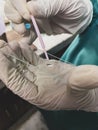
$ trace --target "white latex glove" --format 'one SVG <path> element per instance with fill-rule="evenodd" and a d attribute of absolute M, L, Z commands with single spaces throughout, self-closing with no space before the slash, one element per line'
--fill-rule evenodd
<path fill-rule="evenodd" d="M 61 61 L 51 60 L 46 60 L 39 57 L 31 50 L 27 44 L 23 43 L 19 44 L 15 42 L 10 44 L 7 44 L 2 41 L 0 41 L 0 78 L 6 85 L 13 92 L 29 102 L 41 108 L 49 110 L 77 110 L 94 111 L 98 111 L 98 95 L 97 97 L 98 88 L 97 90 L 98 84 L 98 67 L 93 65 L 84 65 L 76 67 L 72 65 L 60 62 Z M 19 60 L 15 59 L 17 58 L 21 60 Z"/>
<path fill-rule="evenodd" d="M 91 21 L 92 17 L 92 5 L 90 1 L 91 0 L 18 0 L 20 1 L 14 0 L 7 0 L 5 7 L 5 12 L 7 17 L 12 21 L 14 26 L 13 26 L 16 31 L 24 36 L 29 44 L 32 43 L 32 42 L 35 37 L 34 33 L 34 29 L 31 28 L 30 31 L 28 31 L 25 29 L 24 22 L 26 22 L 25 20 L 29 21 L 30 23 L 30 14 L 34 16 L 35 16 L 36 19 L 40 29 L 46 33 L 49 34 L 55 34 L 68 33 L 74 35 L 81 32 L 88 26 Z M 28 32 L 28 34 L 26 33 Z"/>

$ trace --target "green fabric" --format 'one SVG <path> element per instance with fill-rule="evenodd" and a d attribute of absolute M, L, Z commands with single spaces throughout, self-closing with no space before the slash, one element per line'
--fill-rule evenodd
<path fill-rule="evenodd" d="M 88 28 L 80 35 L 78 35 L 70 45 L 66 51 L 61 58 L 62 60 L 71 62 L 72 63 L 76 65 L 87 64 L 93 64 L 98 65 L 98 4 L 97 0 L 93 0 L 94 4 L 94 16 L 92 22 Z"/>
<path fill-rule="evenodd" d="M 66 62 L 67 61 L 72 63 L 76 65 L 87 64 L 93 64 L 98 65 L 98 0 L 92 0 L 92 1 L 94 8 L 94 14 L 93 19 L 90 25 L 82 34 L 77 36 L 74 41 L 73 41 L 65 52 L 63 56 L 60 58 L 62 59 Z M 46 111 L 42 110 L 42 112 L 50 129 L 51 130 L 98 130 L 98 114 L 96 113 L 87 112 L 79 111 Z"/>
<path fill-rule="evenodd" d="M 84 33 L 83 31 L 83 34 L 77 36 L 70 46 L 68 48 L 61 58 L 62 60 L 66 62 L 67 61 L 72 63 L 76 65 L 87 64 L 93 64 L 98 65 L 98 18 L 97 20 L 93 20 L 93 25 L 92 23 Z"/>

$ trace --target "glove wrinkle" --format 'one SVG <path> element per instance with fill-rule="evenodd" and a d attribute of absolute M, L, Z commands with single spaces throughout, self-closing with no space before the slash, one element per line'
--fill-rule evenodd
<path fill-rule="evenodd" d="M 30 15 L 33 15 L 36 19 L 38 25 L 42 32 L 44 32 L 49 35 L 53 35 L 60 34 L 64 33 L 69 35 L 72 34 L 72 37 L 83 32 L 91 22 L 93 14 L 93 7 L 90 1 L 91 0 L 46 0 L 32 0 L 28 1 L 24 0 L 21 0 L 17 2 L 17 0 L 7 0 L 6 4 L 5 5 L 5 13 L 9 20 L 12 21 L 14 29 L 22 36 L 23 40 L 26 40 L 26 43 L 30 44 L 28 45 L 32 44 L 36 37 L 35 36 L 34 28 L 33 28 L 28 31 L 25 30 L 25 26 L 24 25 L 26 21 L 32 22 L 31 21 Z M 69 39 L 67 38 L 69 37 L 65 37 L 65 40 Z"/>
<path fill-rule="evenodd" d="M 39 107 L 43 109 L 50 110 L 77 110 L 94 111 L 98 111 L 98 105 L 97 101 L 98 97 L 96 93 L 97 93 L 98 89 L 98 66 L 92 65 L 86 65 L 76 66 L 59 61 L 55 60 L 49 60 L 43 59 L 36 55 L 30 47 L 24 41 L 24 44 L 15 42 L 13 43 L 7 44 L 6 45 L 4 41 L 0 41 L 1 42 L 0 55 L 0 78 L 11 91 L 30 103 Z M 25 62 L 21 62 L 22 59 Z M 16 59 L 17 58 L 21 60 Z"/>

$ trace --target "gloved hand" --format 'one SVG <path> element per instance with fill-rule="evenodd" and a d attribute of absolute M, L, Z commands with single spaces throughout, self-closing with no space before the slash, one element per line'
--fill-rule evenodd
<path fill-rule="evenodd" d="M 48 34 L 56 34 L 67 33 L 73 36 L 74 35 L 81 32 L 88 26 L 91 21 L 92 17 L 92 6 L 90 0 L 67 0 L 26 0 L 21 0 L 17 2 L 17 0 L 7 0 L 6 4 L 5 5 L 5 13 L 9 20 L 11 20 L 13 23 L 13 27 L 18 33 L 22 34 L 28 44 L 31 44 L 36 37 L 34 30 L 31 26 L 31 28 L 30 30 L 26 30 L 24 23 L 28 21 L 31 22 L 30 14 L 34 16 L 36 19 L 38 24 L 41 31 L 42 32 L 44 32 Z"/>
<path fill-rule="evenodd" d="M 98 86 L 98 68 L 97 66 L 89 65 L 78 66 L 78 67 L 58 61 L 54 60 L 49 60 L 43 59 L 36 55 L 30 48 L 27 44 L 14 42 L 14 43 L 7 44 L 3 41 L 0 41 L 0 78 L 6 85 L 13 92 L 29 102 L 41 108 L 51 110 L 59 110 L 63 109 L 64 110 L 68 109 L 73 110 L 77 109 L 88 110 L 92 110 L 91 107 L 93 103 L 92 96 L 92 89 L 97 88 Z M 93 108 L 95 109 L 95 105 Z"/>

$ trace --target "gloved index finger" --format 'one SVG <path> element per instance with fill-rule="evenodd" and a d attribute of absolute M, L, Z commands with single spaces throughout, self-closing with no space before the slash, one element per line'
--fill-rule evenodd
<path fill-rule="evenodd" d="M 30 14 L 26 6 L 26 0 L 21 0 L 17 2 L 17 0 L 10 0 L 13 6 L 19 13 L 23 18 L 30 21 Z"/>
<path fill-rule="evenodd" d="M 18 24 L 22 22 L 22 17 L 19 13 L 14 7 L 11 3 L 10 1 L 6 1 L 4 9 L 6 17 L 11 21 L 15 23 L 19 23 Z"/>

